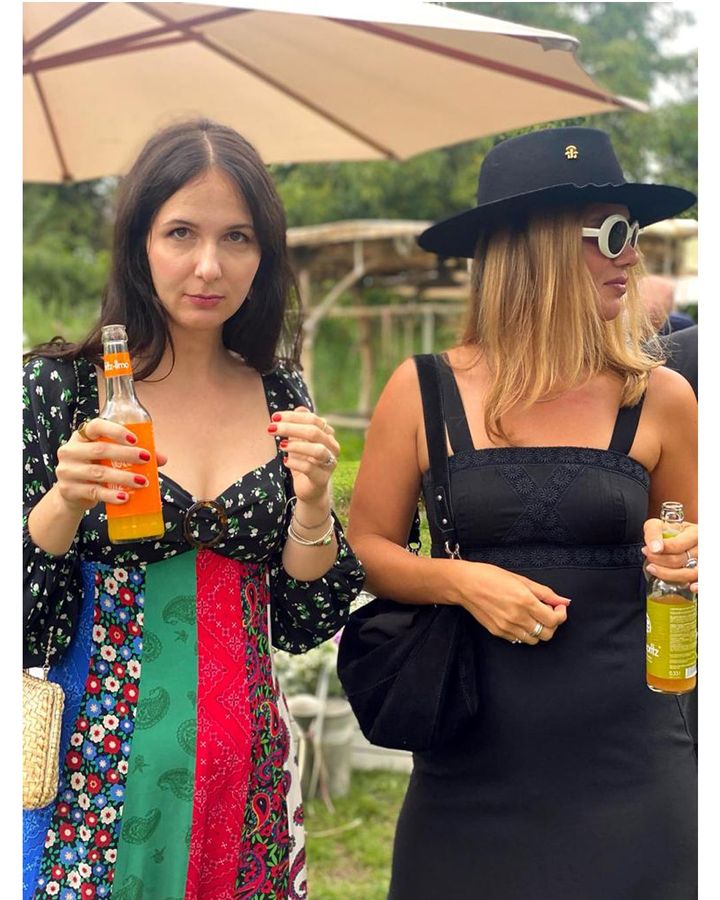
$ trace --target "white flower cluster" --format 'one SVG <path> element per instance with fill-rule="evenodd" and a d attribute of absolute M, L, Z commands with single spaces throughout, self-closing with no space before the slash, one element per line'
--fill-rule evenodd
<path fill-rule="evenodd" d="M 319 680 L 324 667 L 329 667 L 328 696 L 345 697 L 337 675 L 336 668 L 338 646 L 342 630 L 332 638 L 303 654 L 291 654 L 285 651 L 274 650 L 275 669 L 283 692 L 289 697 L 302 693 L 316 694 Z M 372 595 L 362 590 L 350 605 L 351 613 L 372 599 Z"/>

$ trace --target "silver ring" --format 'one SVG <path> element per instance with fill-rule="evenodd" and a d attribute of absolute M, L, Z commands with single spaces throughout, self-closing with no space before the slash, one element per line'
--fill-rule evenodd
<path fill-rule="evenodd" d="M 519 644 L 523 642 L 519 639 L 516 638 L 511 641 L 511 644 Z"/>
<path fill-rule="evenodd" d="M 692 569 L 696 569 L 698 565 L 698 561 L 697 558 L 691 556 L 689 551 L 686 551 L 687 555 L 687 561 L 684 568 Z"/>
<path fill-rule="evenodd" d="M 336 459 L 332 453 L 328 453 L 327 459 L 321 464 L 325 467 L 333 467 L 336 463 Z"/>
<path fill-rule="evenodd" d="M 541 633 L 544 626 L 540 622 L 536 622 L 535 626 L 530 634 L 530 636 L 534 638 L 538 638 Z"/>
<path fill-rule="evenodd" d="M 86 428 L 88 424 L 89 420 L 86 420 L 78 427 L 77 432 L 80 435 L 81 439 L 87 442 L 92 442 L 92 439 L 87 436 L 86 432 Z"/>

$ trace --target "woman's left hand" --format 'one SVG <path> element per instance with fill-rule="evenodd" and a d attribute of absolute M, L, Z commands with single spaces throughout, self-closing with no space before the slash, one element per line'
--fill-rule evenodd
<path fill-rule="evenodd" d="M 292 474 L 294 491 L 297 498 L 305 503 L 319 505 L 327 500 L 329 508 L 329 482 L 340 452 L 340 447 L 334 436 L 334 430 L 326 421 L 302 405 L 292 410 L 283 410 L 272 415 L 268 431 L 282 437 L 280 447 L 287 455 L 285 462 Z"/>
<path fill-rule="evenodd" d="M 671 538 L 662 538 L 662 520 L 655 518 L 646 521 L 644 525 L 645 546 L 641 549 L 646 558 L 645 570 L 652 578 L 659 578 L 667 582 L 686 584 L 694 594 L 698 589 L 698 526 L 693 523 L 685 523 L 682 532 Z"/>

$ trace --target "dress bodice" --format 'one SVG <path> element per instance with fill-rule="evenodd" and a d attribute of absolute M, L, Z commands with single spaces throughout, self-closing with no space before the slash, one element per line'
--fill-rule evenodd
<path fill-rule="evenodd" d="M 445 423 L 453 452 L 448 461 L 452 505 L 458 540 L 464 557 L 499 564 L 532 565 L 533 561 L 542 565 L 602 562 L 637 561 L 647 511 L 649 480 L 648 470 L 628 455 L 643 406 L 620 408 L 608 449 L 572 446 L 474 448 L 460 394 L 450 367 L 443 363 L 440 367 Z M 422 480 L 428 510 L 433 509 L 429 471 Z M 430 517 L 434 548 L 442 547 Z"/>

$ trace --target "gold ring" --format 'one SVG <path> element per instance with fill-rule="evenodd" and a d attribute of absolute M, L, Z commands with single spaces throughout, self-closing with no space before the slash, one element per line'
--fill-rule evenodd
<path fill-rule="evenodd" d="M 77 432 L 84 441 L 90 442 L 93 440 L 87 436 L 86 429 L 89 420 L 86 420 L 78 427 Z"/>

